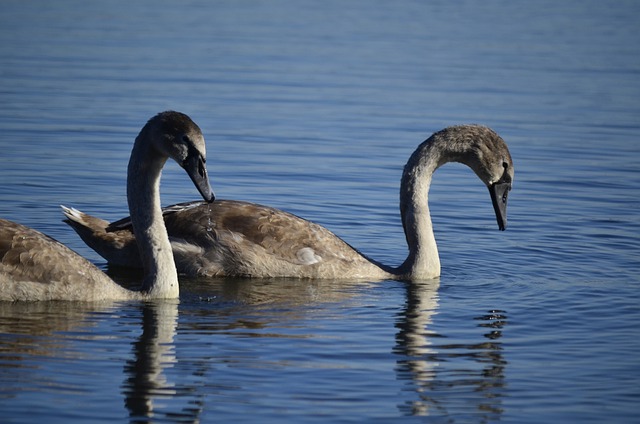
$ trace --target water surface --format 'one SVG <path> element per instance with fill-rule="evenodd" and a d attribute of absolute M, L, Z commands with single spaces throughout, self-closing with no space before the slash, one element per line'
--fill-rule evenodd
<path fill-rule="evenodd" d="M 640 11 L 634 2 L 537 2 L 525 5 L 502 1 L 476 2 L 206 2 L 190 1 L 173 4 L 113 1 L 99 3 L 5 1 L 0 9 L 0 215 L 48 233 L 107 270 L 106 263 L 61 222 L 60 203 L 112 220 L 126 216 L 125 172 L 132 141 L 146 120 L 159 111 L 173 109 L 188 113 L 201 127 L 208 143 L 208 166 L 217 197 L 253 201 L 279 207 L 324 225 L 367 254 L 387 264 L 400 264 L 407 253 L 397 210 L 398 186 L 402 167 L 415 147 L 433 132 L 452 124 L 479 123 L 493 127 L 509 144 L 516 168 L 507 232 L 498 232 L 487 192 L 471 171 L 457 164 L 444 167 L 435 175 L 430 201 L 443 269 L 441 279 L 421 283 L 264 280 L 183 280 L 180 302 L 86 304 L 63 302 L 0 305 L 0 408 L 4 422 L 211 422 L 216 421 L 259 422 L 637 422 L 640 417 L 640 298 L 640 144 L 638 140 L 640 108 Z M 163 204 L 197 199 L 197 192 L 179 167 L 171 163 L 162 175 Z M 138 275 L 108 270 L 125 284 L 135 284 Z"/>

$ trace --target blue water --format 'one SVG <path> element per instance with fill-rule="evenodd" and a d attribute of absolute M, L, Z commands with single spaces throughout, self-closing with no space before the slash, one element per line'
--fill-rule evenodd
<path fill-rule="evenodd" d="M 6 1 L 0 5 L 0 215 L 49 233 L 107 271 L 106 263 L 61 222 L 60 203 L 112 220 L 126 216 L 125 170 L 133 139 L 148 117 L 169 108 L 188 113 L 200 126 L 208 142 L 208 167 L 217 196 L 266 203 L 321 223 L 370 256 L 389 264 L 401 263 L 407 253 L 397 210 L 400 170 L 415 147 L 437 129 L 460 123 L 482 123 L 495 129 L 509 144 L 516 168 L 506 233 L 497 230 L 487 191 L 468 168 L 451 164 L 437 171 L 429 198 L 444 272 L 439 280 L 409 285 L 392 281 L 357 284 L 335 281 L 182 280 L 180 302 L 0 304 L 0 410 L 3 422 L 319 422 L 636 422 L 640 421 L 640 120 L 640 7 L 635 1 L 443 2 L 323 1 L 189 1 L 161 5 L 156 2 Z M 163 204 L 197 199 L 197 193 L 178 165 L 170 164 L 162 176 Z M 125 284 L 135 284 L 136 275 L 113 274 Z"/>

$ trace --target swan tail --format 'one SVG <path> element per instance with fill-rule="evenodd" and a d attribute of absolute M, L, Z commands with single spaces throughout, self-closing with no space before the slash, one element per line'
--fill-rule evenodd
<path fill-rule="evenodd" d="M 104 232 L 109 224 L 108 222 L 99 218 L 84 213 L 79 210 L 72 207 L 67 207 L 60 204 L 63 214 L 67 218 L 63 221 L 78 231 L 78 229 L 89 229 L 93 232 Z"/>
<path fill-rule="evenodd" d="M 61 205 L 62 212 L 66 218 L 63 221 L 71 227 L 87 245 L 111 264 L 116 265 L 130 267 L 140 267 L 140 263 L 139 255 L 133 234 L 129 231 L 118 231 L 114 232 L 108 231 L 109 223 L 102 219 L 92 216 L 74 208 Z"/>

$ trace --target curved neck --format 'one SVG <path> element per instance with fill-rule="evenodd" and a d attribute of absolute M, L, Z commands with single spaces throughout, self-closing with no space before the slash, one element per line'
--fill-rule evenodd
<path fill-rule="evenodd" d="M 443 152 L 441 146 L 430 138 L 419 146 L 410 158 L 405 166 L 401 182 L 400 197 L 400 209 L 403 226 L 409 250 L 408 257 L 401 266 L 395 269 L 394 273 L 408 279 L 428 279 L 438 277 L 440 273 L 440 262 L 428 204 L 428 195 L 433 173 L 442 164 Z"/>
<path fill-rule="evenodd" d="M 136 140 L 132 152 L 128 168 L 127 195 L 132 223 L 144 269 L 144 278 L 142 286 L 142 291 L 152 298 L 177 298 L 179 294 L 178 278 L 172 251 L 161 210 L 159 189 L 161 172 L 167 158 L 161 155 L 145 142 L 142 133 Z"/>

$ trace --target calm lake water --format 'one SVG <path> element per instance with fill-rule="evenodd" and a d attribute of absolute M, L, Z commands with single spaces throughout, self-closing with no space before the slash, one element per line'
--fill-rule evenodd
<path fill-rule="evenodd" d="M 3 423 L 170 422 L 409 422 L 640 423 L 640 4 L 635 1 L 460 1 L 260 1 L 106 2 L 6 0 L 0 6 L 0 215 L 50 234 L 106 270 L 108 266 L 61 221 L 60 203 L 112 220 L 126 216 L 125 171 L 133 139 L 147 119 L 166 108 L 186 112 L 200 125 L 208 142 L 209 170 L 218 197 L 253 201 L 279 207 L 325 225 L 370 256 L 389 264 L 400 264 L 407 254 L 397 204 L 400 171 L 414 148 L 436 130 L 458 123 L 481 123 L 492 127 L 509 143 L 516 167 L 507 232 L 498 231 L 487 191 L 468 168 L 450 164 L 436 173 L 430 199 L 443 269 L 441 279 L 424 283 L 263 280 L 183 280 L 180 302 L 0 304 L 0 419 Z M 199 198 L 183 171 L 173 163 L 163 173 L 163 205 Z M 115 274 L 125 284 L 135 284 L 137 275 Z"/>

